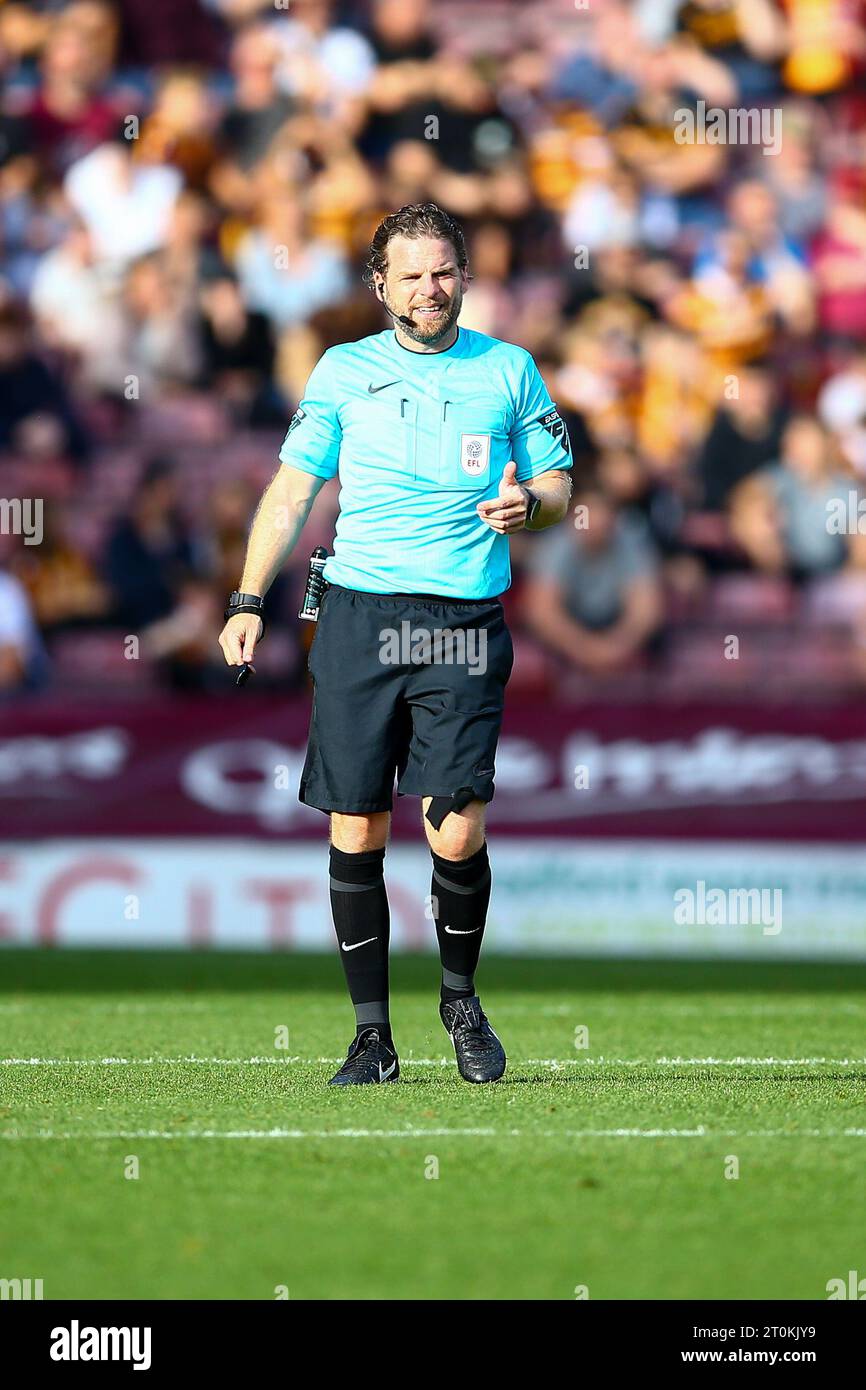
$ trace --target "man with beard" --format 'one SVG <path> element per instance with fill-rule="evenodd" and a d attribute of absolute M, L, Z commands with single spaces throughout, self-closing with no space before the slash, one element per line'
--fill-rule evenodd
<path fill-rule="evenodd" d="M 523 528 L 539 531 L 563 519 L 569 506 L 571 457 L 567 433 L 528 351 L 457 326 L 469 272 L 460 225 L 434 204 L 408 205 L 383 220 L 373 238 L 364 278 L 393 320 L 393 329 L 327 350 L 313 371 L 280 453 L 281 466 L 262 498 L 251 529 L 241 587 L 231 597 L 220 642 L 228 665 L 249 664 L 262 633 L 262 599 L 296 542 L 323 481 L 340 474 L 341 492 L 334 551 L 324 566 L 325 592 L 309 661 L 315 696 L 299 799 L 330 815 L 330 896 L 334 924 L 356 1018 L 356 1036 L 331 1085 L 355 1085 L 397 1080 L 400 1071 L 389 1018 L 389 913 L 383 871 L 396 773 L 398 794 L 419 796 L 433 864 L 430 900 L 442 963 L 440 1017 L 453 1042 L 460 1076 L 473 1083 L 497 1080 L 505 1071 L 506 1056 L 480 1005 L 474 981 L 491 889 L 484 810 L 494 795 L 494 761 L 513 649 L 499 596 L 510 584 L 508 535 Z"/>

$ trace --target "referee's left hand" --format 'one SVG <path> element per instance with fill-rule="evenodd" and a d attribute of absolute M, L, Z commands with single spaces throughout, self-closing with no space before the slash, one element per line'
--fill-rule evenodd
<path fill-rule="evenodd" d="M 495 531 L 501 534 L 508 534 L 523 528 L 526 521 L 528 506 L 526 493 L 516 482 L 517 465 L 513 460 L 506 464 L 500 483 L 498 498 L 477 504 L 476 510 L 480 518 Z"/>

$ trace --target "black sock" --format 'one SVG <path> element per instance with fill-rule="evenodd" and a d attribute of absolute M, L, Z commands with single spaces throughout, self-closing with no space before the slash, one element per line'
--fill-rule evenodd
<path fill-rule="evenodd" d="M 333 919 L 346 978 L 356 1017 L 356 1036 L 370 1027 L 376 1027 L 383 1042 L 392 1042 L 389 1015 L 389 968 L 388 957 L 390 930 L 389 909 L 383 874 L 385 848 L 351 853 L 344 852 L 330 845 L 330 896 Z"/>
<path fill-rule="evenodd" d="M 469 859 L 457 862 L 446 860 L 432 852 L 433 866 L 431 893 L 436 907 L 435 920 L 443 974 L 441 992 L 443 1002 L 475 995 L 474 973 L 479 959 L 491 889 L 491 879 L 486 841 Z"/>

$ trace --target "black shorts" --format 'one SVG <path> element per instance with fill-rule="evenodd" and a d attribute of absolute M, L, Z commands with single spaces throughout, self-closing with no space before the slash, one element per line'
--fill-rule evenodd
<path fill-rule="evenodd" d="M 396 774 L 399 795 L 453 797 L 455 811 L 475 798 L 489 803 L 494 793 L 494 763 L 504 704 L 504 692 L 513 664 L 513 647 L 500 599 L 477 601 L 440 599 L 435 596 L 367 593 L 331 584 L 325 592 L 307 666 L 313 678 L 313 704 L 307 753 L 298 795 L 302 802 L 326 812 L 363 813 L 391 811 Z"/>

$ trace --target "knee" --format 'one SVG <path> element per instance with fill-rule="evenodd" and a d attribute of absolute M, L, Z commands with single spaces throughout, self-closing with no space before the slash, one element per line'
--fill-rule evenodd
<path fill-rule="evenodd" d="M 429 845 L 432 851 L 442 858 L 456 862 L 468 859 L 481 848 L 485 840 L 483 816 L 452 813 L 447 814 L 438 831 L 425 820 L 425 828 Z"/>
<path fill-rule="evenodd" d="M 331 813 L 331 844 L 345 853 L 359 853 L 367 850 L 384 848 L 387 841 L 390 817 L 388 812 L 366 814 Z"/>

